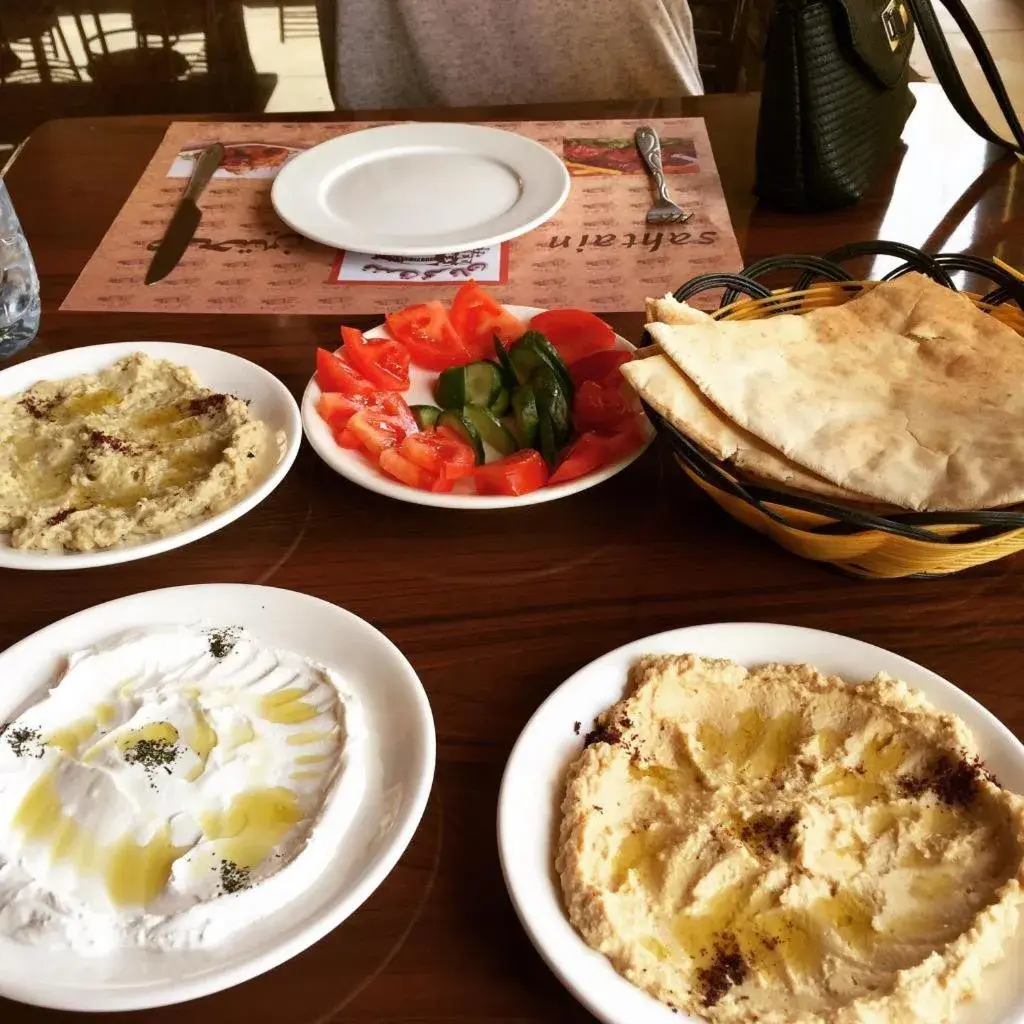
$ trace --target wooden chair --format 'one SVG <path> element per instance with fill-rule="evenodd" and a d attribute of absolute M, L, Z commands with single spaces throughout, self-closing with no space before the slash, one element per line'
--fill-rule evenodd
<path fill-rule="evenodd" d="M 754 8 L 767 6 L 766 0 L 689 0 L 693 19 L 701 74 L 707 92 L 739 92 L 745 51 L 749 45 L 747 32 Z"/>

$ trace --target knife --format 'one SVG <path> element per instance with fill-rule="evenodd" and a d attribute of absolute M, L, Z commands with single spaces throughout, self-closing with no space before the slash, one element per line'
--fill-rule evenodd
<path fill-rule="evenodd" d="M 145 277 L 145 284 L 149 285 L 161 280 L 174 269 L 185 252 L 201 220 L 201 212 L 197 205 L 197 201 L 224 157 L 224 146 L 218 142 L 205 149 L 197 159 L 185 191 L 159 244 Z"/>

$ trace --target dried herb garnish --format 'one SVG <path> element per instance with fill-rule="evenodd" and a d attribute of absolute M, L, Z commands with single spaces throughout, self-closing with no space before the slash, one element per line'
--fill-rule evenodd
<path fill-rule="evenodd" d="M 229 894 L 241 891 L 251 886 L 250 870 L 226 859 L 222 859 L 220 863 L 220 877 L 222 890 Z"/>
<path fill-rule="evenodd" d="M 711 964 L 697 972 L 698 982 L 701 988 L 702 1000 L 705 1007 L 711 1007 L 718 1003 L 730 988 L 743 982 L 748 975 L 748 967 L 740 952 L 734 937 L 730 934 L 726 933 L 721 936 L 721 943 L 716 946 Z"/>
<path fill-rule="evenodd" d="M 13 752 L 19 758 L 29 757 L 36 758 L 42 758 L 45 753 L 40 731 L 33 728 L 23 727 L 11 728 L 7 726 L 4 731 L 7 741 Z"/>
<path fill-rule="evenodd" d="M 780 819 L 769 815 L 759 815 L 744 824 L 740 831 L 741 838 L 747 843 L 762 851 L 780 853 L 792 842 L 799 820 L 799 814 L 794 810 Z"/>
<path fill-rule="evenodd" d="M 141 766 L 145 771 L 151 786 L 155 787 L 155 775 L 160 768 L 167 774 L 172 774 L 172 766 L 180 755 L 180 750 L 175 742 L 159 739 L 142 739 L 132 743 L 121 752 L 126 763 Z"/>
<path fill-rule="evenodd" d="M 217 659 L 221 659 L 227 656 L 234 648 L 238 641 L 238 627 L 227 627 L 214 630 L 208 632 L 208 644 L 210 654 Z"/>

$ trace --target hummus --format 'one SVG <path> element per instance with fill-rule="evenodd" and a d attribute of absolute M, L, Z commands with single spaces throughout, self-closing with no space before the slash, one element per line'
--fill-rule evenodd
<path fill-rule="evenodd" d="M 28 944 L 97 956 L 115 948 L 192 949 L 215 946 L 290 902 L 314 885 L 341 845 L 366 787 L 365 727 L 361 707 L 334 672 L 295 653 L 269 648 L 238 629 L 170 628 L 139 630 L 73 655 L 57 686 L 0 732 L 0 935 Z"/>
<path fill-rule="evenodd" d="M 57 381 L 41 381 L 22 393 L 0 400 L 0 532 L 9 532 L 13 548 L 88 551 L 133 543 L 177 532 L 238 502 L 279 460 L 280 443 L 267 426 L 251 417 L 244 400 L 210 392 L 188 368 L 136 352 L 100 372 Z"/>
<path fill-rule="evenodd" d="M 969 996 L 1019 924 L 1024 878 L 1024 800 L 1003 790 L 977 757 L 971 736 L 959 718 L 939 712 L 904 684 L 884 676 L 854 685 L 804 666 L 770 665 L 750 671 L 732 662 L 681 656 L 645 658 L 634 670 L 629 697 L 601 715 L 582 755 L 570 769 L 556 863 L 570 919 L 583 937 L 633 983 L 670 1005 L 717 1023 L 758 1021 L 764 1024 L 936 1024 L 951 1019 L 958 1002 Z"/>

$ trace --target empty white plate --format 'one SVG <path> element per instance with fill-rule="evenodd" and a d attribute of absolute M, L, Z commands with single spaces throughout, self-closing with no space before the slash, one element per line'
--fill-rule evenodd
<path fill-rule="evenodd" d="M 848 637 L 807 628 L 759 623 L 720 623 L 679 629 L 637 640 L 589 663 L 553 692 L 530 719 L 513 748 L 502 781 L 498 811 L 499 852 L 506 884 L 521 922 L 543 958 L 569 991 L 603 1024 L 703 1024 L 698 1018 L 675 1012 L 621 977 L 603 956 L 589 947 L 568 921 L 554 867 L 555 845 L 568 765 L 579 756 L 595 716 L 623 697 L 629 667 L 644 654 L 686 653 L 731 659 L 748 667 L 770 663 L 806 663 L 851 682 L 865 680 L 883 671 L 919 690 L 937 708 L 958 715 L 969 728 L 986 763 L 1009 790 L 1024 793 L 1024 745 L 984 707 L 942 677 L 894 653 Z M 1003 960 L 987 969 L 978 998 L 957 1008 L 953 1024 L 1018 1024 L 1024 1017 L 1024 926 L 1007 944 Z"/>
<path fill-rule="evenodd" d="M 539 143 L 509 131 L 469 124 L 405 123 L 352 132 L 320 144 L 292 160 L 275 178 L 271 199 L 279 217 L 295 231 L 315 241 L 341 249 L 392 256 L 427 256 L 489 246 L 521 235 L 545 222 L 561 207 L 569 193 L 570 177 L 561 159 Z"/>
<path fill-rule="evenodd" d="M 410 842 L 422 816 L 431 787 L 435 762 L 435 732 L 427 696 L 413 668 L 391 641 L 358 616 L 316 597 L 280 589 L 250 585 L 208 584 L 152 591 L 101 604 L 48 626 L 0 654 L 0 673 L 5 683 L 0 698 L 0 722 L 8 721 L 52 686 L 68 655 L 130 630 L 171 625 L 240 626 L 266 645 L 295 652 L 335 670 L 362 707 L 368 735 L 363 753 L 367 787 L 351 822 L 323 872 L 290 902 L 222 944 L 207 949 L 158 951 L 129 948 L 96 958 L 24 944 L 0 936 L 0 996 L 35 1005 L 75 1011 L 106 1011 L 140 1009 L 176 1003 L 213 993 L 253 978 L 302 952 L 352 915 L 386 878 Z"/>
<path fill-rule="evenodd" d="M 9 534 L 0 532 L 0 568 L 43 570 L 63 570 L 110 565 L 156 555 L 195 541 L 228 525 L 262 502 L 284 478 L 297 456 L 302 434 L 298 406 L 285 385 L 267 370 L 237 355 L 214 348 L 167 342 L 138 341 L 113 343 L 75 348 L 32 359 L 0 371 L 0 397 L 12 396 L 43 380 L 57 380 L 100 371 L 132 353 L 143 353 L 155 359 L 164 359 L 193 370 L 203 384 L 216 392 L 229 393 L 248 401 L 252 415 L 283 436 L 283 445 L 276 463 L 269 465 L 254 487 L 235 504 L 221 512 L 188 525 L 178 531 L 155 539 L 96 551 L 80 552 L 25 550 L 12 548 Z"/>

